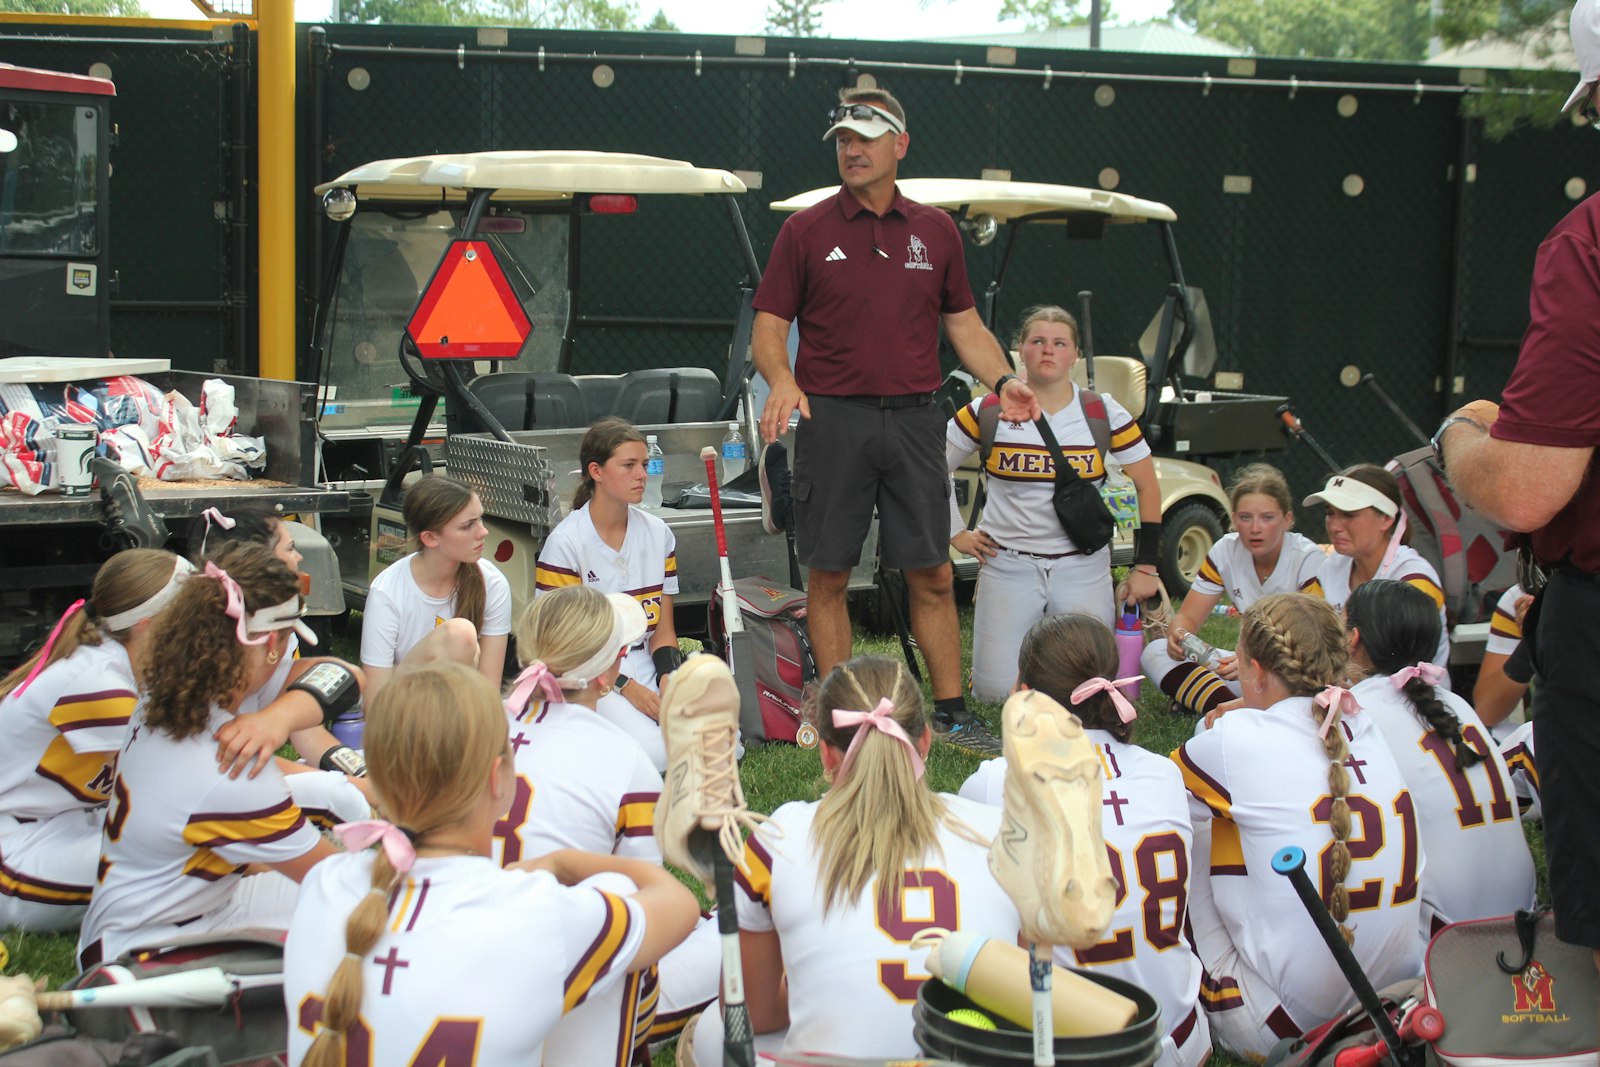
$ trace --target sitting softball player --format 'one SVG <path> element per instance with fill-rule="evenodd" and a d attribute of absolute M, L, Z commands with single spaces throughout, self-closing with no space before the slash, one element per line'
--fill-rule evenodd
<path fill-rule="evenodd" d="M 1271 856 L 1290 843 L 1304 848 L 1328 906 L 1368 978 L 1377 988 L 1418 975 L 1421 962 L 1419 881 L 1423 865 L 1413 801 L 1380 729 L 1339 685 L 1348 668 L 1345 635 L 1337 613 L 1325 600 L 1298 594 L 1276 594 L 1257 601 L 1243 617 L 1237 651 L 1244 706 L 1221 717 L 1174 752 L 1191 799 L 1197 873 L 1191 881 L 1190 920 L 1196 949 L 1205 970 L 1200 994 L 1218 1044 L 1238 1056 L 1260 1060 L 1281 1038 L 1296 1036 L 1355 1005 L 1356 999 L 1288 880 L 1271 869 Z"/>
<path fill-rule="evenodd" d="M 612 691 L 597 702 L 597 712 L 639 742 L 658 771 L 665 771 L 666 756 L 659 729 L 659 689 L 662 679 L 680 664 L 672 598 L 679 593 L 674 534 L 663 520 L 638 506 L 645 488 L 646 443 L 643 435 L 624 419 L 609 417 L 595 422 L 581 439 L 579 456 L 583 479 L 574 496 L 571 511 L 550 534 L 541 549 L 536 570 L 536 597 L 561 586 L 586 585 L 604 593 L 623 593 L 636 599 L 645 610 L 647 630 L 628 650 Z"/>
<path fill-rule="evenodd" d="M 646 616 L 636 599 L 621 593 L 602 594 L 586 586 L 566 586 L 541 595 L 526 607 L 515 629 L 517 653 L 527 664 L 506 700 L 518 786 L 509 814 L 496 825 L 496 846 L 503 863 L 539 856 L 558 848 L 573 848 L 662 862 L 652 825 L 663 780 L 641 748 L 620 729 L 595 713 L 595 705 L 611 687 L 624 652 L 646 634 Z M 714 922 L 703 920 L 694 934 L 660 961 L 659 976 L 646 972 L 605 999 L 613 1002 L 639 995 L 655 1005 L 655 1020 L 638 1040 L 660 1041 L 676 1033 L 686 1020 L 716 996 L 721 960 Z M 563 1021 L 552 1035 L 549 1047 L 599 1065 L 618 1050 L 613 1033 L 609 1045 L 594 1045 L 607 1037 L 589 1016 L 620 1017 L 620 1004 L 607 1011 L 592 1001 L 582 1014 Z M 590 1040 L 591 1052 L 580 1058 L 571 1040 Z"/>
<path fill-rule="evenodd" d="M 351 664 L 334 657 L 302 657 L 298 635 L 289 631 L 271 677 L 242 701 L 237 714 L 218 729 L 219 759 L 233 773 L 258 773 L 287 742 L 309 766 L 358 777 L 364 773 L 364 761 L 328 731 L 325 723 L 359 706 L 364 675 Z M 302 561 L 289 527 L 278 515 L 260 508 L 240 508 L 227 515 L 211 507 L 196 521 L 190 537 L 197 566 L 221 550 L 223 545 L 242 542 L 264 545 L 297 576 Z M 311 808 L 337 810 L 339 822 L 367 816 L 356 808 L 365 801 L 330 783 L 324 804 L 300 793 L 308 791 L 311 779 L 296 779 L 293 784 L 297 801 L 310 816 Z"/>
<path fill-rule="evenodd" d="M 1302 500 L 1305 507 L 1318 503 L 1326 505 L 1325 523 L 1334 552 L 1325 557 L 1318 571 L 1317 582 L 1304 591 L 1323 597 L 1336 608 L 1341 608 L 1353 590 L 1373 578 L 1390 578 L 1414 585 L 1434 600 L 1441 623 L 1439 644 L 1430 662 L 1447 669 L 1449 653 L 1445 598 L 1436 570 L 1408 544 L 1407 521 L 1398 484 L 1392 473 L 1370 463 L 1350 467 L 1328 480 L 1323 490 Z"/>
<path fill-rule="evenodd" d="M 170 600 L 191 567 L 165 550 L 133 549 L 112 556 L 97 572 L 89 601 L 70 606 L 42 648 L 0 683 L 0 747 L 7 755 L 0 768 L 0 925 L 39 931 L 67 930 L 79 925 L 89 901 L 101 845 L 101 832 L 115 765 L 138 696 L 134 668 L 143 655 L 151 618 Z"/>
<path fill-rule="evenodd" d="M 1180 645 L 1185 634 L 1197 634 L 1224 592 L 1241 613 L 1261 597 L 1275 593 L 1303 591 L 1313 586 L 1324 555 L 1316 543 L 1292 530 L 1294 519 L 1289 488 L 1281 472 L 1268 464 L 1252 464 L 1238 470 L 1228 488 L 1233 530 L 1212 546 L 1168 630 L 1166 640 L 1147 643 L 1141 658 L 1142 671 L 1182 710 L 1203 715 L 1239 698 L 1237 658 L 1229 654 L 1213 669 L 1185 659 Z"/>
<path fill-rule="evenodd" d="M 819 730 L 823 770 L 830 787 L 820 801 L 786 803 L 771 816 L 772 828 L 748 837 L 735 895 L 749 1017 L 760 1050 L 770 1048 L 783 1030 L 782 1049 L 878 1057 L 915 1057 L 912 1016 L 927 950 L 909 945 L 917 932 L 938 927 L 1015 941 L 1020 925 L 1016 907 L 989 870 L 988 843 L 999 830 L 1000 809 L 932 791 L 922 778 L 931 736 L 918 687 L 900 662 L 863 655 L 833 669 L 808 701 L 808 714 Z M 722 1028 L 719 1008 L 714 1003 L 680 1039 L 680 1058 L 708 1067 L 722 1064 Z M 681 700 L 685 682 L 675 680 L 667 698 Z"/>
<path fill-rule="evenodd" d="M 1183 778 L 1171 761 L 1130 742 L 1135 708 L 1111 685 L 1120 658 L 1111 632 L 1103 623 L 1084 614 L 1047 615 L 1032 627 L 1023 641 L 1018 667 L 1018 687 L 1040 691 L 1079 717 L 1100 757 L 1103 773 L 1103 832 L 1118 885 L 1117 906 L 1106 939 L 1089 949 L 1054 948 L 1058 964 L 1116 976 L 1142 987 L 1158 1000 L 1166 1032 L 1158 1067 L 1197 1067 L 1211 1053 L 1210 1032 L 1206 1017 L 1198 1008 L 1202 967 L 1184 935 L 1190 886 L 1192 829 Z M 962 787 L 960 796 L 998 807 L 1002 805 L 1007 763 L 1004 757 L 984 762 Z"/>
<path fill-rule="evenodd" d="M 349 852 L 317 867 L 303 888 L 286 945 L 284 993 L 290 1020 L 289 1063 L 326 1067 L 355 1063 L 484 1063 L 588 1067 L 606 1061 L 557 1058 L 544 1042 L 562 1016 L 649 966 L 688 934 L 698 914 L 696 899 L 673 875 L 654 863 L 564 849 L 504 870 L 491 858 L 497 825 L 516 795 L 506 712 L 493 688 L 469 667 L 451 662 L 404 667 L 370 705 L 365 739 L 371 777 L 393 822 L 356 823 L 340 828 Z"/>
<path fill-rule="evenodd" d="M 1427 865 L 1420 884 L 1423 903 L 1420 933 L 1425 941 L 1447 923 L 1504 915 L 1531 907 L 1535 893 L 1535 871 L 1514 802 L 1509 772 L 1485 725 L 1471 706 L 1448 690 L 1445 674 L 1429 660 L 1438 642 L 1438 613 L 1430 597 L 1410 585 L 1390 580 L 1372 580 L 1356 589 L 1344 605 L 1353 667 L 1370 675 L 1351 690 L 1367 716 L 1381 729 L 1411 793 Z"/>
<path fill-rule="evenodd" d="M 496 689 L 501 684 L 512 611 L 510 585 L 496 566 L 482 556 L 487 534 L 483 521 L 484 508 L 476 493 L 462 483 L 442 475 L 428 475 L 407 489 L 403 504 L 410 553 L 385 569 L 372 580 L 362 621 L 361 662 L 366 674 L 368 699 L 379 691 L 399 664 L 446 660 L 475 666 Z"/>
<path fill-rule="evenodd" d="M 151 625 L 141 677 L 144 694 L 120 754 L 107 813 L 99 878 L 79 936 L 79 958 L 84 967 L 164 937 L 247 926 L 287 927 L 299 878 L 332 850 L 294 802 L 278 763 L 254 777 L 230 777 L 218 764 L 213 734 L 272 673 L 290 630 L 315 643 L 302 624 L 298 580 L 269 550 L 254 544 L 228 545 L 180 587 Z M 249 865 L 269 866 L 270 872 L 244 876 Z"/>

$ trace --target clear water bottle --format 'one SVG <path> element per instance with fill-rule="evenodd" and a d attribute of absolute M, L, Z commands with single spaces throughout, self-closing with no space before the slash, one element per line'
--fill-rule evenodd
<path fill-rule="evenodd" d="M 1109 455 L 1105 457 L 1106 477 L 1100 487 L 1103 500 L 1118 527 L 1131 532 L 1140 526 L 1138 495 L 1135 485 L 1115 458 Z"/>
<path fill-rule="evenodd" d="M 745 472 L 748 466 L 747 445 L 737 422 L 729 422 L 727 432 L 721 444 L 722 470 L 721 474 L 723 485 Z"/>
<path fill-rule="evenodd" d="M 642 505 L 648 508 L 659 509 L 663 502 L 664 454 L 659 446 L 657 435 L 647 435 L 646 485 Z"/>
<path fill-rule="evenodd" d="M 1185 659 L 1206 668 L 1214 670 L 1224 657 L 1224 653 L 1210 645 L 1196 634 L 1183 631 L 1179 646 Z"/>

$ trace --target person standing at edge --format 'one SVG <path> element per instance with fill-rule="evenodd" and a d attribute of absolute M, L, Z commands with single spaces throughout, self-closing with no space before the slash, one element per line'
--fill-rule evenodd
<path fill-rule="evenodd" d="M 1595 448 L 1600 440 L 1600 277 L 1600 196 L 1589 196 L 1559 223 L 1537 250 L 1530 292 L 1530 323 L 1500 406 L 1488 400 L 1471 401 L 1444 420 L 1433 440 L 1435 453 L 1462 501 L 1509 529 L 1530 533 L 1534 556 L 1551 574 L 1528 615 L 1523 632 L 1542 681 L 1534 695 L 1535 758 L 1541 784 L 1551 893 L 1559 939 L 1593 949 L 1600 968 L 1600 901 L 1591 888 L 1600 882 L 1600 834 L 1594 828 L 1600 805 L 1600 665 L 1600 479 L 1596 478 Z M 1579 106 L 1595 125 L 1600 84 L 1600 1 L 1577 0 L 1569 25 L 1582 76 L 1563 110 Z"/>
<path fill-rule="evenodd" d="M 757 293 L 752 344 L 755 365 L 771 388 L 760 421 L 764 442 L 773 443 L 798 409 L 792 493 L 799 560 L 810 568 L 808 628 L 820 678 L 851 656 L 851 629 L 846 603 L 849 573 L 857 563 L 877 506 L 884 567 L 903 570 L 909 588 L 911 625 L 931 672 L 935 730 L 958 744 L 998 751 L 998 743 L 967 708 L 962 694 L 960 641 L 946 537 L 948 480 L 944 460 L 944 415 L 931 395 L 941 382 L 938 345 L 940 324 L 966 369 L 1000 395 L 1005 419 L 1030 422 L 1041 414 L 1037 399 L 1015 374 L 975 309 L 958 230 L 945 212 L 906 200 L 896 186 L 897 168 L 909 145 L 904 109 L 892 95 L 879 89 L 843 89 L 823 141 L 834 140 L 842 186 L 838 194 L 790 217 L 781 228 Z M 789 370 L 786 336 L 797 317 L 800 336 L 796 370 Z"/>

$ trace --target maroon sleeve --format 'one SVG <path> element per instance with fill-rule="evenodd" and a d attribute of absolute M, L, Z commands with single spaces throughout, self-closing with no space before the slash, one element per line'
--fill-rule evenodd
<path fill-rule="evenodd" d="M 947 246 L 951 249 L 941 292 L 941 314 L 950 314 L 962 312 L 975 306 L 965 263 L 963 246 L 959 232 L 948 214 L 938 210 L 936 214 L 941 221 L 946 232 Z"/>
<path fill-rule="evenodd" d="M 753 301 L 755 310 L 772 314 L 791 323 L 798 314 L 804 287 L 804 269 L 800 237 L 796 223 L 797 216 L 790 216 L 781 227 Z"/>
<path fill-rule="evenodd" d="M 1505 388 L 1499 417 L 1491 431 L 1495 438 L 1529 444 L 1570 448 L 1600 445 L 1600 316 L 1593 311 L 1600 302 L 1600 260 L 1593 234 L 1571 219 L 1543 243 L 1536 260 L 1530 298 L 1530 321 L 1513 374 Z"/>

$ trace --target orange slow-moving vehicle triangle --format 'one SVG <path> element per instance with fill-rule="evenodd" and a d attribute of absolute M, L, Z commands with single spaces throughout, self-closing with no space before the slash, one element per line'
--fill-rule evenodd
<path fill-rule="evenodd" d="M 516 359 L 533 328 L 488 243 L 457 239 L 449 246 L 408 325 L 408 333 L 421 356 L 428 359 Z"/>

